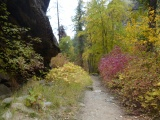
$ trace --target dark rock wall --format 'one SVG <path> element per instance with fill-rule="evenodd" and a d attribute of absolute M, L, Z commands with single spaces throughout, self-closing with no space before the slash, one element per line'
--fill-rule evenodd
<path fill-rule="evenodd" d="M 41 38 L 42 41 L 43 42 L 34 44 L 34 49 L 40 54 L 44 57 L 44 62 L 45 66 L 49 66 L 50 58 L 56 55 L 60 52 L 57 41 L 52 31 L 52 29 L 48 18 L 46 15 L 46 13 L 50 0 L 7 0 L 7 6 L 9 13 L 10 11 L 10 16 L 9 18 L 11 22 L 19 26 L 24 27 L 31 28 L 30 34 L 34 37 L 38 37 Z"/>

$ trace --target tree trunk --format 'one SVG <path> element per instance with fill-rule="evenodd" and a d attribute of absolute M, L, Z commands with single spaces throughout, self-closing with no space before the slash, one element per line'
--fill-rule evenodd
<path fill-rule="evenodd" d="M 157 1 L 158 0 L 149 0 L 149 7 L 148 5 L 149 9 L 148 14 L 149 21 L 148 25 L 149 23 L 149 29 L 150 27 L 153 31 L 153 34 L 157 33 L 156 32 L 156 19 L 155 21 L 156 15 Z M 148 49 L 147 47 L 147 51 L 154 51 L 154 46 L 152 42 L 148 42 L 147 45 Z"/>

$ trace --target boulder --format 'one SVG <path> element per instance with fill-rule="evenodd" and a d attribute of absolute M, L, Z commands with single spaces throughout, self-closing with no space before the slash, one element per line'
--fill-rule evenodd
<path fill-rule="evenodd" d="M 2 102 L 2 104 L 11 104 L 11 102 L 15 99 L 12 97 L 8 97 L 10 98 L 5 98 Z"/>
<path fill-rule="evenodd" d="M 94 90 L 93 86 L 87 86 L 87 88 L 86 86 L 87 90 L 89 90 L 93 91 Z"/>
<path fill-rule="evenodd" d="M 5 112 L 2 116 L 3 119 L 6 120 L 11 120 L 12 116 L 13 116 L 10 110 L 9 110 Z"/>
<path fill-rule="evenodd" d="M 22 103 L 12 103 L 11 108 L 17 110 L 19 110 L 23 112 L 28 114 L 33 113 L 35 113 L 33 109 L 28 108 Z"/>
<path fill-rule="evenodd" d="M 52 102 L 45 102 L 43 103 L 44 107 L 50 107 L 52 104 Z"/>
<path fill-rule="evenodd" d="M 9 78 L 10 79 L 9 75 L 6 74 L 2 72 L 0 74 L 0 84 L 3 84 L 8 87 L 12 87 L 11 86 L 9 82 Z"/>
<path fill-rule="evenodd" d="M 0 84 L 0 98 L 3 98 L 11 95 L 12 92 L 11 91 L 8 87 L 3 84 Z"/>
<path fill-rule="evenodd" d="M 52 105 L 52 102 L 43 102 L 42 106 L 42 110 L 45 110 L 43 111 L 48 110 L 46 109 Z"/>
<path fill-rule="evenodd" d="M 15 99 L 17 100 L 17 101 L 21 103 L 25 103 L 23 102 L 25 101 L 28 96 L 29 98 L 29 95 L 23 95 L 25 96 L 21 96 Z"/>

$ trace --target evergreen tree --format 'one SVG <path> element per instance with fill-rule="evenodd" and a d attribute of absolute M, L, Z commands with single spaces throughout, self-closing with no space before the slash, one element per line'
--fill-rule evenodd
<path fill-rule="evenodd" d="M 85 36 L 83 35 L 78 34 L 81 33 L 83 31 L 84 23 L 82 19 L 84 15 L 83 4 L 83 0 L 79 0 L 78 3 L 78 5 L 76 9 L 76 14 L 73 20 L 73 21 L 75 25 L 75 27 L 76 35 L 74 39 L 75 39 L 75 43 L 74 41 L 76 52 L 78 53 L 76 53 L 79 60 L 78 59 L 78 64 L 81 66 L 83 66 L 83 60 L 82 55 L 84 51 L 84 44 Z"/>
<path fill-rule="evenodd" d="M 60 38 L 59 42 L 60 41 L 61 41 L 62 38 L 67 36 L 66 31 L 65 33 L 65 29 L 63 25 L 61 25 L 60 27 L 59 25 L 58 31 L 59 33 L 58 34 Z"/>

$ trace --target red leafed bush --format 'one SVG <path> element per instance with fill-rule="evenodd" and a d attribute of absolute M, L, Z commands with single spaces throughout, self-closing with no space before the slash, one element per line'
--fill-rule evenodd
<path fill-rule="evenodd" d="M 101 59 L 98 67 L 100 74 L 104 81 L 105 80 L 110 80 L 119 72 L 123 70 L 128 62 L 131 58 L 128 54 L 124 54 L 121 49 L 121 48 L 117 46 L 118 47 L 116 47 L 108 54 L 102 58 Z"/>

